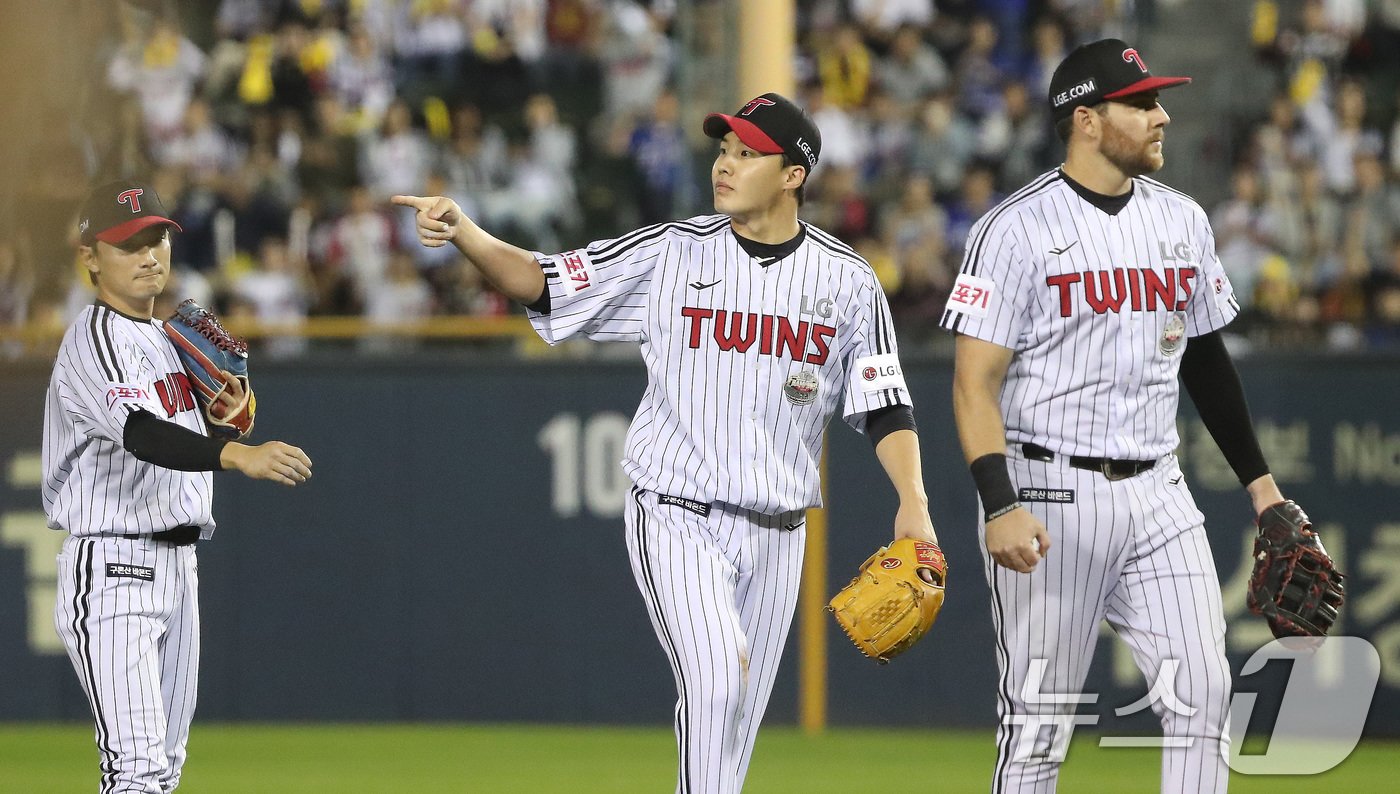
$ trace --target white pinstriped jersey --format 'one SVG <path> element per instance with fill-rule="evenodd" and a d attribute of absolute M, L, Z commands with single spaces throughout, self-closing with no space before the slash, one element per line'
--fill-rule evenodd
<path fill-rule="evenodd" d="M 127 416 L 140 408 L 202 435 L 208 434 L 185 371 L 159 320 L 138 320 L 126 316 L 103 304 L 86 307 L 63 337 L 46 397 L 42 460 L 44 479 L 42 495 L 49 526 L 79 536 L 147 534 L 187 525 L 200 526 L 205 539 L 212 534 L 212 472 L 178 472 L 138 460 L 121 445 Z"/>
<path fill-rule="evenodd" d="M 551 345 L 577 334 L 596 340 L 639 341 L 650 378 L 629 432 L 623 466 L 632 481 L 643 489 L 704 502 L 722 502 L 766 514 L 820 505 L 819 470 L 821 435 L 828 420 L 843 401 L 845 421 L 863 432 L 866 412 L 894 405 L 912 405 L 897 358 L 897 347 L 885 297 L 869 265 L 849 247 L 812 225 L 802 224 L 805 237 L 796 250 L 774 262 L 752 257 L 739 244 L 725 215 L 709 215 L 642 228 L 622 237 L 552 256 L 537 254 L 547 278 L 552 310 L 546 315 L 530 312 L 535 329 Z"/>
<path fill-rule="evenodd" d="M 1177 448 L 1178 369 L 1187 338 L 1215 331 L 1230 322 L 1240 310 L 1216 253 L 1213 234 L 1204 211 L 1187 196 L 1150 178 L 1133 178 L 1131 198 L 1116 215 L 1103 211 L 1077 193 L 1058 169 L 1040 176 L 980 219 L 969 236 L 963 265 L 941 322 L 943 328 L 1015 350 L 1000 398 L 1009 442 L 1038 444 L 1062 454 L 1131 459 L 1155 459 Z"/>

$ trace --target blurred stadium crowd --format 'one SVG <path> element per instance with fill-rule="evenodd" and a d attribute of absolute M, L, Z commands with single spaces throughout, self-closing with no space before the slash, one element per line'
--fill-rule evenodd
<path fill-rule="evenodd" d="M 703 110 L 731 110 L 717 79 L 728 30 L 722 1 L 702 0 L 208 0 L 186 3 L 94 4 L 108 32 L 93 80 L 105 123 L 58 127 L 39 159 L 84 185 L 113 173 L 147 173 L 184 230 L 175 247 L 177 285 L 166 294 L 193 297 L 230 315 L 286 325 L 312 315 L 359 315 L 378 323 L 448 314 L 492 315 L 518 311 L 484 286 L 451 248 L 427 249 L 416 244 L 409 212 L 386 203 L 393 193 L 451 194 L 488 229 L 524 247 L 552 252 L 674 217 L 709 212 L 708 171 L 714 148 L 693 122 Z M 1077 43 L 1109 35 L 1133 40 L 1159 10 L 1147 0 L 798 0 L 798 94 L 824 133 L 823 155 L 802 215 L 855 245 L 877 269 L 909 345 L 929 344 L 972 223 L 1004 196 L 1063 157 L 1046 117 L 1044 98 L 1053 66 Z M 1274 75 L 1278 93 L 1261 119 L 1242 119 L 1230 197 L 1210 211 L 1220 252 L 1246 310 L 1243 330 L 1262 329 L 1274 339 L 1352 348 L 1400 343 L 1400 92 L 1400 2 L 1260 0 L 1253 29 L 1239 34 Z M 91 295 L 73 260 L 74 232 L 48 240 L 30 230 L 0 243 L 0 325 L 65 319 Z M 678 72 L 693 68 L 705 92 L 681 95 Z"/>

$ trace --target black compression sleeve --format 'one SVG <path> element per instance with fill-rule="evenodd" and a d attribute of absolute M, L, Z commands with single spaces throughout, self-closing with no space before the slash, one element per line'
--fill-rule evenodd
<path fill-rule="evenodd" d="M 907 429 L 917 433 L 917 428 L 911 406 L 904 405 L 896 405 L 870 411 L 867 416 L 866 425 L 866 432 L 872 444 L 876 446 L 889 434 L 898 430 Z"/>
<path fill-rule="evenodd" d="M 188 429 L 161 419 L 147 411 L 139 410 L 128 416 L 123 433 L 123 447 L 138 459 L 168 469 L 182 471 L 221 471 L 220 454 L 227 441 L 203 436 Z"/>
<path fill-rule="evenodd" d="M 1246 485 L 1269 471 L 1252 424 L 1241 381 L 1219 331 L 1190 339 L 1185 349 L 1180 369 L 1181 380 L 1203 422 L 1241 483 Z"/>

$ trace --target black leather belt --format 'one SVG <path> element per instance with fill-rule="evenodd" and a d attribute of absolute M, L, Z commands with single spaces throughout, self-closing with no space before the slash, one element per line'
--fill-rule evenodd
<path fill-rule="evenodd" d="M 127 536 L 129 537 L 149 539 L 168 544 L 178 546 L 190 545 L 198 541 L 200 537 L 200 528 L 196 526 L 182 526 L 154 533 Z"/>
<path fill-rule="evenodd" d="M 1157 460 L 1142 460 L 1116 459 L 1082 456 L 1069 456 L 1068 460 L 1071 467 L 1102 473 L 1108 480 L 1120 480 L 1135 476 L 1151 469 L 1156 465 Z M 1020 448 L 1027 459 L 1045 462 L 1052 462 L 1057 454 L 1041 446 L 1030 443 L 1023 443 Z"/>

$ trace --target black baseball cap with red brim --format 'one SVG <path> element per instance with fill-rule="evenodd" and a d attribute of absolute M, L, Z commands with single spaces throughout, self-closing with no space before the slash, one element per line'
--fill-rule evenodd
<path fill-rule="evenodd" d="M 80 242 L 88 247 L 99 241 L 114 244 L 123 242 L 142 230 L 154 225 L 163 224 L 182 232 L 179 225 L 170 218 L 155 190 L 146 184 L 129 180 L 116 180 L 102 185 L 94 189 L 82 206 L 79 223 Z"/>
<path fill-rule="evenodd" d="M 1072 51 L 1057 68 L 1051 79 L 1048 96 L 1055 121 L 1069 117 L 1077 106 L 1092 106 L 1104 101 L 1122 99 L 1133 95 L 1191 83 L 1190 77 L 1153 76 L 1137 50 L 1119 39 L 1103 39 L 1079 47 Z"/>
<path fill-rule="evenodd" d="M 746 147 L 764 154 L 786 154 L 794 165 L 803 166 L 809 175 L 818 162 L 821 145 L 821 136 L 816 124 L 806 112 L 782 95 L 770 92 L 752 99 L 733 115 L 711 113 L 703 121 L 703 131 L 708 137 L 720 139 L 732 130 Z"/>

